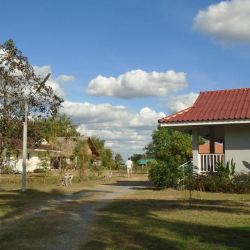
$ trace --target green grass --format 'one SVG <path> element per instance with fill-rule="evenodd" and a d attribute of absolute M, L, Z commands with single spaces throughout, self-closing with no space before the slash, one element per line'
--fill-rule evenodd
<path fill-rule="evenodd" d="M 97 180 L 92 180 L 81 183 L 76 182 L 76 177 L 72 187 L 66 187 L 58 185 L 59 181 L 59 176 L 55 174 L 51 175 L 46 178 L 46 182 L 44 183 L 43 175 L 39 174 L 28 174 L 27 179 L 27 190 L 25 193 L 21 192 L 21 175 L 2 175 L 0 184 L 0 220 L 7 219 L 14 217 L 17 217 L 24 213 L 34 209 L 40 206 L 45 206 L 52 199 L 58 198 L 65 196 L 65 194 L 71 194 L 79 192 L 85 188 L 93 187 L 101 181 Z"/>
<path fill-rule="evenodd" d="M 54 237 L 66 233 L 68 224 L 74 227 L 75 222 L 71 217 L 72 214 L 78 214 L 81 207 L 85 201 L 94 195 L 91 191 L 93 187 L 97 186 L 100 182 L 99 180 L 86 181 L 82 183 L 73 183 L 72 187 L 57 186 L 56 184 L 45 184 L 39 180 L 35 180 L 32 185 L 32 188 L 28 188 L 26 192 L 22 193 L 20 189 L 12 189 L 12 186 L 6 185 L 7 189 L 0 190 L 0 248 L 5 250 L 10 249 L 26 250 L 39 249 L 49 249 L 53 243 Z M 86 194 L 82 199 L 82 193 Z M 48 246 L 44 246 L 47 242 Z"/>
<path fill-rule="evenodd" d="M 82 249 L 216 249 L 249 249 L 250 223 L 250 195 L 245 195 L 214 193 L 193 193 L 193 199 L 190 206 L 186 191 L 166 190 L 154 191 L 143 176 L 138 176 L 130 180 L 122 178 L 113 180 L 117 186 L 135 186 L 134 191 L 103 206 L 99 205 L 104 203 L 100 195 L 98 199 L 94 198 L 100 189 L 100 185 L 94 193 L 92 188 L 96 187 L 99 181 L 92 181 L 81 183 L 74 183 L 73 187 L 69 188 L 57 186 L 53 181 L 44 184 L 39 180 L 34 179 L 33 183 L 28 185 L 29 189 L 24 193 L 7 185 L 5 189 L 0 190 L 0 230 L 0 249 L 45 249 L 44 242 L 53 243 L 54 237 L 63 235 L 67 238 L 68 227 L 72 227 L 73 232 L 86 235 L 86 231 L 82 232 L 75 228 L 75 216 L 81 215 L 81 210 L 85 203 L 97 208 L 96 221 L 88 229 L 90 233 L 87 243 L 82 241 Z M 72 200 L 53 205 L 53 200 L 64 198 L 66 194 L 73 194 Z M 87 196 L 79 196 L 83 191 Z M 21 184 L 16 183 L 15 188 Z M 49 204 L 54 206 L 46 208 Z M 146 185 L 146 188 L 140 187 Z"/>
<path fill-rule="evenodd" d="M 111 205 L 98 213 L 97 221 L 93 227 L 90 240 L 82 249 L 188 249 L 250 249 L 249 241 L 250 231 L 250 195 L 223 194 L 199 193 L 194 195 L 196 199 L 193 199 L 190 207 L 189 201 L 185 199 L 185 195 L 184 191 L 167 190 L 163 191 L 155 191 L 148 189 L 146 190 L 137 190 L 135 194 L 127 196 L 123 199 L 114 201 Z"/>

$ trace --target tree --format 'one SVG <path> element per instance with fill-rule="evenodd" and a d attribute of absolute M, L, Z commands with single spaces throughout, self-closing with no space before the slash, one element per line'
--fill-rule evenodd
<path fill-rule="evenodd" d="M 166 128 L 162 127 L 158 127 L 152 134 L 152 141 L 145 148 L 147 157 L 153 158 L 159 161 L 169 161 L 170 159 L 178 166 L 189 160 L 192 154 L 191 136 L 187 134 L 181 132 Z"/>
<path fill-rule="evenodd" d="M 105 144 L 105 140 L 101 139 L 100 138 L 96 136 L 92 136 L 91 139 L 91 140 L 95 145 L 98 150 L 102 150 L 103 149 Z"/>
<path fill-rule="evenodd" d="M 44 177 L 43 181 L 45 184 L 46 177 L 49 170 L 50 165 L 50 161 L 49 154 L 46 150 L 45 152 L 39 152 L 39 159 L 40 157 L 39 167 L 42 171 L 44 175 Z"/>
<path fill-rule="evenodd" d="M 149 178 L 157 188 L 173 187 L 177 187 L 182 176 L 183 168 L 179 165 L 181 165 L 189 160 L 192 154 L 191 137 L 190 135 L 169 129 L 167 128 L 159 127 L 152 133 L 152 140 L 146 147 L 146 155 L 149 157 L 154 158 L 157 162 L 153 164 L 149 172 Z"/>
<path fill-rule="evenodd" d="M 94 143 L 97 149 L 100 154 L 100 159 L 101 157 L 102 164 L 104 168 L 108 168 L 108 169 L 112 168 L 115 164 L 113 157 L 113 153 L 112 150 L 106 147 L 105 146 L 105 140 L 100 139 L 99 137 L 94 136 L 92 137 L 91 138 L 92 142 Z"/>
<path fill-rule="evenodd" d="M 88 169 L 90 165 L 91 159 L 90 155 L 88 153 L 88 142 L 84 140 L 79 140 L 77 143 L 77 144 L 74 151 L 74 157 L 76 160 L 76 166 L 79 172 L 79 181 L 83 181 L 85 177 L 86 179 L 87 177 L 87 169 Z"/>
<path fill-rule="evenodd" d="M 117 153 L 114 158 L 115 164 L 116 169 L 118 169 L 122 166 L 123 162 L 123 159 L 120 153 Z"/>
<path fill-rule="evenodd" d="M 59 137 L 77 137 L 81 135 L 78 131 L 77 133 L 76 127 L 71 120 L 66 114 L 58 114 L 54 116 L 47 118 L 36 118 L 30 121 L 29 124 L 28 129 L 28 133 L 35 143 L 42 139 L 47 139 L 45 140 L 50 141 L 54 139 L 52 138 Z"/>
<path fill-rule="evenodd" d="M 148 158 L 143 154 L 134 154 L 131 156 L 131 160 L 135 163 L 137 163 L 138 160 Z"/>
<path fill-rule="evenodd" d="M 101 152 L 102 163 L 104 167 L 104 168 L 108 169 L 112 169 L 113 165 L 114 165 L 113 154 L 112 150 L 108 148 L 103 148 L 103 150 Z"/>
<path fill-rule="evenodd" d="M 2 144 L 0 146 L 0 162 L 3 158 L 3 154 L 8 146 L 10 138 L 20 138 L 22 129 L 22 120 L 24 116 L 25 104 L 27 102 L 29 109 L 29 116 L 36 117 L 55 115 L 57 112 L 60 105 L 63 100 L 57 96 L 51 87 L 46 84 L 46 81 L 49 76 L 45 79 L 42 78 L 36 75 L 33 68 L 29 63 L 27 57 L 23 56 L 22 52 L 16 48 L 13 40 L 8 40 L 2 45 L 0 45 L 0 128 L 2 140 Z"/>

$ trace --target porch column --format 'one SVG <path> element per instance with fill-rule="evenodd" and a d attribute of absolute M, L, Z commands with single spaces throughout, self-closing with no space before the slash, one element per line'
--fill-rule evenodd
<path fill-rule="evenodd" d="M 215 137 L 214 133 L 215 135 L 214 131 L 214 127 L 210 127 L 210 136 L 209 140 L 210 150 L 210 154 L 214 154 L 215 152 Z"/>
<path fill-rule="evenodd" d="M 199 151 L 198 132 L 197 128 L 193 128 L 192 133 L 192 147 L 193 159 L 193 163 L 194 167 L 197 167 L 196 171 L 199 173 L 200 172 L 199 155 Z"/>

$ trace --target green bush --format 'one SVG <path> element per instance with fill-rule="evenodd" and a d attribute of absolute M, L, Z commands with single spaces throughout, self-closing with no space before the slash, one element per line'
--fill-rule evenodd
<path fill-rule="evenodd" d="M 181 172 L 173 161 L 169 160 L 169 161 L 160 162 L 153 164 L 152 165 L 150 170 L 149 171 L 149 178 L 150 180 L 157 189 L 160 189 L 170 187 L 177 187 L 181 176 Z"/>
<path fill-rule="evenodd" d="M 187 164 L 181 168 L 176 166 L 175 162 L 170 160 L 153 164 L 149 172 L 149 179 L 157 189 L 159 189 L 171 187 L 175 188 L 179 187 L 187 189 L 191 192 L 192 190 L 196 190 L 210 192 L 240 193 L 250 193 L 250 173 L 246 174 L 235 174 L 235 164 L 233 159 L 225 164 L 222 162 L 218 162 L 216 166 L 216 172 L 211 172 L 205 175 L 194 174 L 194 168 L 191 164 Z"/>
<path fill-rule="evenodd" d="M 221 175 L 217 173 L 211 173 L 207 175 L 204 175 L 194 176 L 195 181 L 193 181 L 194 189 L 202 191 L 211 192 L 216 192 L 235 193 L 250 193 L 250 173 L 248 174 L 240 173 L 242 174 L 237 174 L 233 176 L 230 178 L 221 178 Z"/>
<path fill-rule="evenodd" d="M 235 174 L 235 165 L 236 165 L 234 161 L 233 160 L 232 158 L 230 162 L 229 160 L 225 165 L 224 162 L 220 161 L 216 162 L 216 175 L 220 177 L 221 178 L 229 178 Z"/>
<path fill-rule="evenodd" d="M 232 160 L 226 163 L 222 162 L 217 162 L 216 165 L 216 172 L 212 172 L 207 174 L 208 175 L 199 175 L 195 177 L 196 187 L 199 187 L 199 189 L 204 191 L 211 192 L 233 192 L 234 189 L 232 181 L 234 177 L 235 171 L 235 164 L 233 160 L 232 158 Z"/>
<path fill-rule="evenodd" d="M 201 191 L 212 192 L 231 192 L 232 190 L 231 179 L 227 178 L 222 178 L 216 173 L 211 173 L 207 175 L 197 176 L 196 179 L 197 185 Z"/>
<path fill-rule="evenodd" d="M 237 174 L 233 177 L 232 181 L 233 191 L 237 193 L 250 193 L 250 173 L 246 174 L 242 173 L 241 174 Z"/>
<path fill-rule="evenodd" d="M 46 171 L 47 170 L 43 168 L 40 168 L 36 169 L 32 172 L 35 173 L 45 173 Z"/>
<path fill-rule="evenodd" d="M 10 174 L 14 172 L 11 166 L 9 166 L 5 165 L 7 166 L 2 166 L 1 169 L 1 174 Z"/>

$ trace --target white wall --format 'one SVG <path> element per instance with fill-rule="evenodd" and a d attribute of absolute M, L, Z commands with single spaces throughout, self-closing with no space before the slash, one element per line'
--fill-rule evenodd
<path fill-rule="evenodd" d="M 250 171 L 250 124 L 244 124 L 240 125 L 229 125 L 225 126 L 225 158 L 226 162 L 231 160 L 233 157 L 233 159 L 236 164 L 236 171 L 239 172 L 246 172 Z"/>
<path fill-rule="evenodd" d="M 26 171 L 28 172 L 32 172 L 36 169 L 39 168 L 40 159 L 36 156 L 35 156 L 33 157 L 32 157 L 28 160 L 26 160 L 27 165 L 26 167 Z M 22 164 L 23 160 L 21 159 L 19 159 L 17 163 L 17 168 L 18 172 L 22 172 Z"/>

